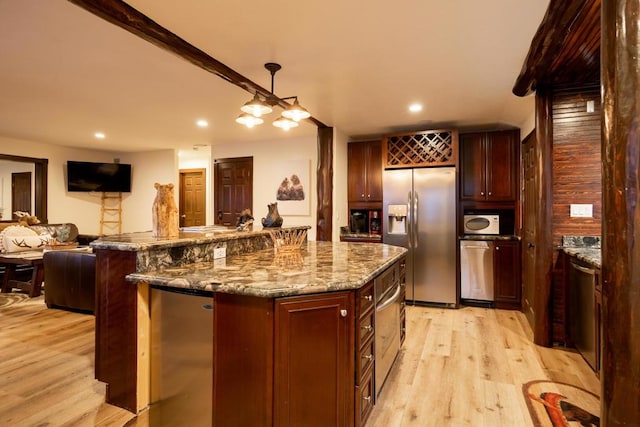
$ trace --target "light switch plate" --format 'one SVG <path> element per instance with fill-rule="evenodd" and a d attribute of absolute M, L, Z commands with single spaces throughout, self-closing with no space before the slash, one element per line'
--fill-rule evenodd
<path fill-rule="evenodd" d="M 214 248 L 214 259 L 225 258 L 226 256 L 226 247 L 221 247 L 217 248 Z"/>
<path fill-rule="evenodd" d="M 570 204 L 570 216 L 573 217 L 589 217 L 589 218 L 593 217 L 593 204 Z"/>

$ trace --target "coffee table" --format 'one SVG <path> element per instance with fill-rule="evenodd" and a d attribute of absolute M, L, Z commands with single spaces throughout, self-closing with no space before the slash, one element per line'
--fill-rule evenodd
<path fill-rule="evenodd" d="M 4 254 L 0 255 L 0 265 L 5 265 L 5 270 L 2 282 L 2 292 L 11 292 L 14 287 L 28 292 L 30 297 L 36 297 L 40 295 L 44 276 L 43 255 L 43 251 L 26 251 L 16 253 Z M 19 265 L 33 266 L 33 270 L 31 280 L 27 282 L 16 280 L 16 267 Z"/>

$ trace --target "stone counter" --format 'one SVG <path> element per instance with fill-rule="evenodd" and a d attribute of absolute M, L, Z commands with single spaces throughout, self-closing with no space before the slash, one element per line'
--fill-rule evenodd
<path fill-rule="evenodd" d="M 513 235 L 464 235 L 459 237 L 459 240 L 489 241 L 499 240 L 503 241 L 516 241 L 521 240 L 519 236 Z"/>
<path fill-rule="evenodd" d="M 127 279 L 134 282 L 145 282 L 152 285 L 177 288 L 184 288 L 265 297 L 278 297 L 356 289 L 364 285 L 399 259 L 406 252 L 405 248 L 375 243 L 321 242 L 306 242 L 298 252 L 280 252 L 270 249 L 236 255 L 221 259 L 178 266 L 163 266 L 152 272 L 128 274 Z"/>
<path fill-rule="evenodd" d="M 596 268 L 601 268 L 601 249 L 597 248 L 561 248 L 567 255 L 575 257 L 580 260 L 589 264 Z"/>

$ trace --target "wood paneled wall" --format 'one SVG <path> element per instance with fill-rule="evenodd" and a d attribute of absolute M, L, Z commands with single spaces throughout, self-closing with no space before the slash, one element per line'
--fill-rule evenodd
<path fill-rule="evenodd" d="M 552 225 L 554 246 L 562 245 L 562 235 L 601 235 L 602 207 L 601 136 L 601 106 L 599 84 L 577 86 L 555 87 L 553 97 L 553 211 Z M 570 204 L 593 204 L 593 218 L 570 217 Z M 594 100 L 595 111 L 589 114 L 586 108 L 587 100 Z"/>

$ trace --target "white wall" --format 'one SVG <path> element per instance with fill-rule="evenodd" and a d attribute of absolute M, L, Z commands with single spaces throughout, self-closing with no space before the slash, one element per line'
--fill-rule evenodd
<path fill-rule="evenodd" d="M 12 206 L 12 173 L 31 172 L 31 191 L 32 211 L 33 211 L 35 199 L 35 166 L 31 163 L 16 162 L 4 160 L 0 160 L 0 220 L 8 220 L 12 219 L 12 213 L 14 210 Z"/>
<path fill-rule="evenodd" d="M 177 183 L 177 162 L 174 150 L 138 153 L 119 153 L 73 148 L 15 139 L 0 136 L 0 152 L 4 154 L 48 159 L 48 223 L 72 222 L 76 224 L 81 234 L 98 234 L 100 229 L 101 207 L 101 193 L 69 193 L 66 189 L 66 164 L 67 160 L 103 162 L 112 162 L 118 157 L 122 163 L 132 163 L 132 193 L 123 193 L 123 232 L 151 230 L 151 206 L 156 193 L 152 183 L 157 181 L 163 183 L 172 182 Z"/>
<path fill-rule="evenodd" d="M 236 144 L 229 144 L 213 145 L 211 149 L 211 157 L 212 161 L 216 159 L 240 157 L 253 157 L 253 215 L 255 219 L 254 230 L 262 229 L 261 218 L 265 217 L 268 211 L 267 205 L 276 201 L 276 189 L 272 185 L 274 174 L 274 164 L 283 161 L 310 161 L 309 186 L 304 192 L 310 196 L 309 215 L 283 215 L 283 226 L 308 225 L 312 227 L 308 233 L 308 240 L 316 240 L 317 181 L 316 177 L 317 159 L 317 137 L 300 138 L 296 136 L 284 139 Z M 210 208 L 213 212 L 213 203 Z"/>
<path fill-rule="evenodd" d="M 127 163 L 132 164 L 132 184 L 131 193 L 123 193 L 123 218 L 122 229 L 123 233 L 152 230 L 152 207 L 156 194 L 155 183 L 165 184 L 174 183 L 174 197 L 177 207 L 178 199 L 178 189 L 179 179 L 177 154 L 175 150 L 159 150 L 158 151 L 131 153 L 124 153 L 120 155 L 121 163 Z"/>

